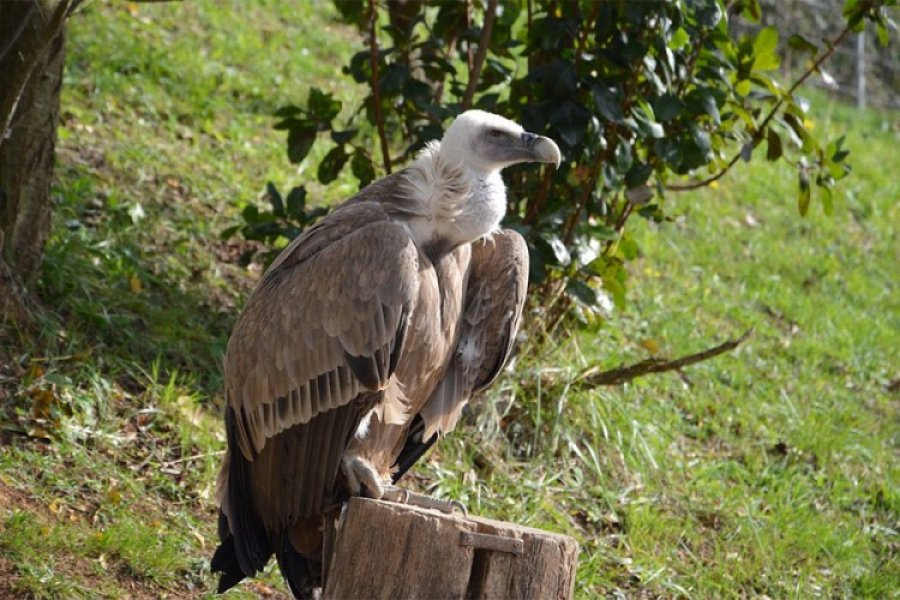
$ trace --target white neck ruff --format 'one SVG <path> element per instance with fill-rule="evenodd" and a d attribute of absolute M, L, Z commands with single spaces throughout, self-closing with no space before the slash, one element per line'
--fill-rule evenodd
<path fill-rule="evenodd" d="M 461 161 L 451 161 L 440 153 L 440 142 L 430 142 L 421 152 L 407 170 L 403 190 L 415 204 L 415 215 L 409 221 L 410 231 L 420 246 L 428 246 L 438 243 L 446 243 L 450 248 L 472 242 L 497 230 L 506 210 L 506 193 L 499 169 L 484 172 L 469 168 Z"/>

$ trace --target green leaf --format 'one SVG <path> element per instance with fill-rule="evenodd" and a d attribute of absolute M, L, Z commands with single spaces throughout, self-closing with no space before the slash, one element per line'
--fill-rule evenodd
<path fill-rule="evenodd" d="M 671 50 L 678 50 L 685 46 L 689 42 L 690 38 L 688 33 L 684 29 L 679 27 L 668 40 L 667 45 Z"/>
<path fill-rule="evenodd" d="M 604 86 L 595 85 L 593 88 L 593 94 L 595 105 L 597 110 L 607 121 L 614 122 L 620 122 L 623 118 L 623 114 L 618 96 L 612 89 Z"/>
<path fill-rule="evenodd" d="M 591 306 L 596 306 L 598 302 L 597 292 L 584 282 L 580 280 L 572 279 L 566 284 L 566 292 L 571 296 L 575 298 L 582 303 Z"/>
<path fill-rule="evenodd" d="M 588 110 L 576 103 L 571 101 L 564 101 L 557 106 L 550 114 L 550 123 L 559 134 L 562 142 L 571 147 L 579 144 L 584 138 L 587 129 L 587 125 L 591 115 Z"/>
<path fill-rule="evenodd" d="M 859 0 L 846 0 L 843 7 L 842 11 L 842 15 L 846 18 L 851 16 L 856 13 L 858 8 Z"/>
<path fill-rule="evenodd" d="M 334 4 L 340 14 L 341 19 L 346 22 L 361 27 L 365 24 L 367 13 L 366 4 L 364 0 L 342 0 L 338 2 L 334 2 Z"/>
<path fill-rule="evenodd" d="M 323 92 L 317 88 L 311 88 L 309 94 L 307 104 L 307 109 L 320 123 L 325 124 L 330 123 L 333 118 L 340 112 L 341 106 L 340 101 L 334 99 L 330 93 Z"/>
<path fill-rule="evenodd" d="M 762 11 L 758 0 L 746 0 L 744 4 L 742 15 L 750 21 L 758 24 L 762 16 Z"/>
<path fill-rule="evenodd" d="M 823 212 L 828 216 L 833 216 L 834 212 L 832 189 L 831 190 L 832 182 L 825 178 L 818 177 L 817 180 L 817 185 L 822 192 L 821 197 Z"/>
<path fill-rule="evenodd" d="M 360 187 L 364 187 L 375 179 L 375 171 L 371 161 L 362 151 L 356 150 L 353 155 L 351 162 L 351 170 L 353 174 L 360 182 Z"/>
<path fill-rule="evenodd" d="M 876 23 L 876 33 L 879 44 L 883 47 L 887 47 L 890 41 L 890 34 L 886 23 L 884 19 L 879 19 Z"/>
<path fill-rule="evenodd" d="M 289 217 L 296 219 L 302 219 L 305 215 L 306 189 L 302 186 L 293 187 L 286 198 L 286 210 Z"/>
<path fill-rule="evenodd" d="M 317 177 L 320 183 L 326 184 L 335 180 L 349 157 L 346 153 L 343 146 L 335 146 L 323 159 L 318 168 Z"/>
<path fill-rule="evenodd" d="M 799 183 L 798 206 L 799 214 L 804 217 L 807 215 L 811 198 L 811 189 L 808 175 L 805 170 L 799 170 Z"/>
<path fill-rule="evenodd" d="M 628 143 L 621 141 L 620 140 L 615 149 L 614 154 L 616 165 L 620 171 L 626 171 L 632 166 L 633 159 L 631 147 Z"/>
<path fill-rule="evenodd" d="M 777 50 L 778 38 L 778 33 L 776 27 L 765 27 L 759 31 L 753 43 L 753 47 L 754 53 L 759 54 L 772 53 Z"/>
<path fill-rule="evenodd" d="M 641 132 L 644 136 L 652 138 L 663 138 L 665 134 L 664 128 L 658 123 L 653 120 L 653 115 L 649 113 L 649 106 L 643 105 L 634 110 L 634 116 Z"/>
<path fill-rule="evenodd" d="M 626 184 L 629 189 L 637 188 L 647 181 L 653 170 L 651 165 L 644 163 L 636 162 L 627 172 L 625 178 Z"/>
<path fill-rule="evenodd" d="M 800 118 L 793 114 L 788 113 L 783 116 L 784 122 L 788 124 L 791 129 L 801 141 L 801 149 L 805 152 L 811 152 L 814 147 L 814 140 L 806 129 Z"/>
<path fill-rule="evenodd" d="M 220 234 L 220 240 L 227 240 L 234 236 L 236 233 L 242 229 L 242 225 L 236 225 L 225 228 Z"/>
<path fill-rule="evenodd" d="M 302 161 L 308 154 L 316 138 L 316 130 L 308 127 L 292 127 L 288 132 L 287 144 L 288 148 L 288 157 L 291 163 L 296 164 Z"/>
<path fill-rule="evenodd" d="M 633 260 L 637 258 L 639 253 L 639 247 L 636 241 L 630 235 L 624 234 L 618 245 L 619 252 L 628 260 Z"/>
<path fill-rule="evenodd" d="M 332 140 L 337 144 L 344 144 L 352 140 L 356 134 L 358 130 L 352 129 L 351 130 L 339 131 L 332 131 L 331 136 Z"/>
<path fill-rule="evenodd" d="M 404 84 L 409 76 L 409 70 L 406 66 L 396 63 L 392 63 L 381 75 L 379 82 L 379 92 L 385 95 L 394 95 L 400 93 L 403 88 Z"/>
<path fill-rule="evenodd" d="M 571 256 L 569 250 L 561 239 L 556 236 L 550 236 L 547 240 L 555 256 L 557 263 L 563 266 L 568 266 L 571 262 Z"/>
<path fill-rule="evenodd" d="M 636 206 L 642 206 L 648 203 L 653 196 L 653 192 L 652 188 L 644 183 L 636 187 L 628 189 L 625 194 L 630 203 Z"/>
<path fill-rule="evenodd" d="M 290 117 L 303 113 L 303 109 L 294 105 L 287 105 L 282 107 L 275 111 L 274 116 L 281 118 Z"/>
<path fill-rule="evenodd" d="M 766 156 L 767 160 L 772 161 L 778 160 L 783 155 L 783 148 L 780 136 L 770 126 L 767 131 L 767 151 Z"/>
<path fill-rule="evenodd" d="M 717 26 L 722 19 L 723 14 L 718 2 L 714 0 L 706 0 L 708 1 L 697 3 L 701 6 L 697 11 L 695 16 L 699 25 L 706 28 L 713 28 Z"/>
<path fill-rule="evenodd" d="M 603 287 L 608 292 L 618 310 L 625 310 L 627 307 L 625 281 L 625 273 L 621 266 L 617 268 L 611 268 L 605 271 L 602 277 Z"/>
<path fill-rule="evenodd" d="M 799 34 L 794 34 L 789 37 L 788 43 L 791 48 L 803 52 L 807 52 L 811 54 L 816 54 L 818 50 L 817 46 L 808 40 L 803 36 Z"/>
<path fill-rule="evenodd" d="M 247 204 L 241 212 L 241 216 L 244 221 L 249 224 L 254 224 L 260 222 L 262 218 L 257 207 L 252 204 Z"/>
<path fill-rule="evenodd" d="M 755 39 L 753 45 L 754 56 L 752 69 L 755 71 L 763 71 L 777 69 L 780 65 L 780 58 L 777 53 L 778 39 L 778 32 L 776 28 L 772 27 L 767 27 L 760 30 Z"/>
<path fill-rule="evenodd" d="M 658 119 L 663 122 L 672 120 L 678 116 L 684 107 L 684 103 L 674 94 L 668 93 L 656 98 L 653 105 L 654 111 Z"/>
<path fill-rule="evenodd" d="M 272 182 L 268 182 L 266 188 L 267 196 L 272 206 L 272 211 L 275 216 L 284 216 L 284 203 L 281 195 L 277 190 Z"/>

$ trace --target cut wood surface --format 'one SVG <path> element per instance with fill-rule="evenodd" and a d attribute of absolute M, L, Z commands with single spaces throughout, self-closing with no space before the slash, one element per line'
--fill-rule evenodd
<path fill-rule="evenodd" d="M 421 598 L 526 599 L 566 599 L 572 597 L 578 546 L 572 537 L 488 519 L 451 514 L 395 503 L 353 497 L 335 525 L 333 554 L 330 558 L 323 598 L 329 600 L 356 598 L 388 599 Z"/>

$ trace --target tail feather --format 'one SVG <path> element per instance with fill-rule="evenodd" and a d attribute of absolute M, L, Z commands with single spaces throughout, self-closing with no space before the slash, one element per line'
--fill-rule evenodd
<path fill-rule="evenodd" d="M 234 539 L 230 534 L 220 545 L 215 552 L 211 560 L 211 571 L 222 573 L 219 579 L 217 593 L 223 593 L 238 583 L 246 577 L 246 576 L 239 566 L 235 552 Z"/>
<path fill-rule="evenodd" d="M 321 562 L 295 551 L 291 543 L 287 531 L 282 534 L 280 543 L 276 548 L 275 553 L 279 567 L 293 594 L 297 598 L 306 600 L 314 598 L 316 589 L 321 586 Z"/>
<path fill-rule="evenodd" d="M 253 508 L 253 502 L 246 482 L 250 479 L 247 472 L 249 464 L 240 452 L 234 452 L 229 461 L 226 497 L 227 515 L 220 511 L 219 522 L 219 532 L 221 543 L 211 560 L 212 571 L 222 573 L 219 583 L 219 592 L 227 590 L 246 577 L 251 577 L 264 568 L 273 552 L 271 543 L 261 520 Z M 234 423 L 235 415 L 232 407 L 227 407 L 225 419 L 230 448 L 237 448 Z"/>

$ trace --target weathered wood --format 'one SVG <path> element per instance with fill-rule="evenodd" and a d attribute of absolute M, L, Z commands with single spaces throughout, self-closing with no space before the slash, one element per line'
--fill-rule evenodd
<path fill-rule="evenodd" d="M 329 561 L 323 599 L 369 598 L 376 599 L 426 598 L 441 599 L 505 599 L 534 598 L 563 600 L 572 597 L 578 545 L 571 537 L 483 518 L 468 518 L 458 514 L 450 515 L 418 507 L 353 497 L 335 525 L 333 553 Z"/>

